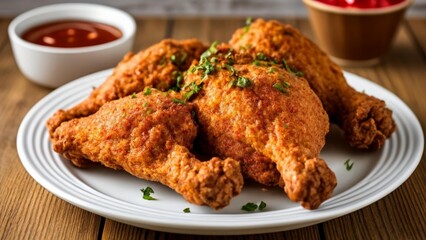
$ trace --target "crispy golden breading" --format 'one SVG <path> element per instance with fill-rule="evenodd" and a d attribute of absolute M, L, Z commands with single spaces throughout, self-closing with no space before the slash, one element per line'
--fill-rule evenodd
<path fill-rule="evenodd" d="M 313 43 L 291 26 L 275 21 L 265 21 L 259 18 L 249 26 L 236 30 L 229 44 L 236 50 L 249 54 L 254 58 L 265 57 L 278 62 L 286 61 L 287 67 L 296 73 L 300 71 L 309 83 L 311 87 L 321 100 L 331 120 L 342 128 L 349 144 L 357 148 L 378 149 L 382 147 L 385 141 L 396 128 L 392 116 L 391 110 L 387 109 L 383 101 L 355 90 L 348 85 L 343 75 L 341 68 L 332 62 L 328 56 L 324 53 Z"/>
<path fill-rule="evenodd" d="M 195 106 L 203 142 L 216 152 L 223 156 L 232 156 L 241 161 L 243 170 L 250 162 L 245 160 L 244 154 L 255 151 L 265 156 L 262 166 L 266 166 L 269 158 L 275 164 L 284 184 L 284 189 L 290 199 L 294 201 L 300 201 L 303 207 L 310 209 L 314 209 L 331 196 L 336 184 L 336 177 L 323 160 L 319 158 L 319 153 L 325 143 L 325 137 L 329 129 L 328 117 L 319 99 L 311 89 L 305 79 L 293 75 L 273 64 L 259 65 L 252 64 L 245 55 L 238 55 L 224 45 L 215 48 L 188 71 L 183 89 L 183 95 L 192 100 Z M 265 167 L 267 173 L 271 170 Z"/>
<path fill-rule="evenodd" d="M 177 80 L 182 77 L 182 73 L 189 67 L 194 59 L 198 59 L 201 54 L 206 48 L 201 42 L 195 39 L 185 40 L 178 40 L 166 39 L 136 54 L 130 53 L 126 55 L 116 67 L 113 72 L 103 84 L 94 90 L 89 97 L 79 104 L 67 110 L 59 110 L 49 119 L 47 124 L 50 134 L 63 122 L 76 118 L 87 116 L 94 113 L 106 102 L 127 96 L 134 93 L 138 93 L 146 87 L 153 87 L 162 90 L 167 90 L 175 85 Z"/>
<path fill-rule="evenodd" d="M 207 205 L 215 209 L 219 209 L 228 205 L 232 197 L 240 193 L 243 185 L 243 178 L 240 171 L 239 162 L 230 158 L 222 160 L 217 158 L 202 162 L 189 152 L 197 132 L 197 128 L 192 117 L 193 106 L 189 104 L 178 104 L 165 94 L 153 89 L 151 94 L 146 96 L 142 93 L 106 103 L 95 113 L 89 116 L 71 120 L 63 123 L 53 132 L 51 139 L 54 150 L 73 162 L 76 166 L 85 167 L 89 161 L 97 162 L 114 169 L 123 169 L 135 176 L 144 179 L 163 183 L 182 195 L 189 202 L 200 205 Z"/>
<path fill-rule="evenodd" d="M 196 140 L 197 145 L 206 155 L 214 155 L 224 157 L 229 157 L 238 160 L 240 163 L 242 173 L 245 179 L 257 182 L 267 186 L 276 186 L 280 185 L 281 177 L 276 167 L 276 164 L 260 152 L 257 151 L 249 145 L 232 138 L 231 138 L 225 134 L 217 134 L 213 137 L 207 135 L 211 132 L 209 128 L 213 128 L 215 126 L 204 125 L 199 126 L 200 130 L 198 140 Z"/>

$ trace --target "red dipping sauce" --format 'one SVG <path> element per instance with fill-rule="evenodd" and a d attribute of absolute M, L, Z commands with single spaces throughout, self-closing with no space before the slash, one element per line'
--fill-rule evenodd
<path fill-rule="evenodd" d="M 402 2 L 406 0 L 316 0 L 316 1 L 335 6 L 347 8 L 351 7 L 354 8 L 361 8 L 365 9 L 372 8 L 381 8 L 391 6 Z"/>
<path fill-rule="evenodd" d="M 64 48 L 72 48 L 93 46 L 110 42 L 122 37 L 122 32 L 118 29 L 112 26 L 102 23 L 78 20 L 62 20 L 36 26 L 23 33 L 22 38 L 27 41 L 37 44 L 45 46 Z"/>

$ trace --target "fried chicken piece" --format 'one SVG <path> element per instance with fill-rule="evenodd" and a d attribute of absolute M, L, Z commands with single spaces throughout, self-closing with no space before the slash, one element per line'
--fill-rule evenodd
<path fill-rule="evenodd" d="M 275 164 L 276 169 L 283 181 L 285 192 L 292 201 L 300 201 L 303 207 L 310 209 L 318 208 L 320 204 L 331 196 L 336 184 L 335 174 L 329 169 L 325 161 L 319 158 L 319 153 L 325 143 L 325 137 L 329 129 L 329 122 L 328 117 L 319 99 L 311 89 L 305 79 L 293 75 L 275 65 L 256 66 L 246 56 L 236 54 L 224 45 L 211 47 L 210 52 L 202 57 L 198 65 L 191 67 L 185 78 L 183 90 L 183 96 L 195 103 L 201 135 L 201 141 L 222 156 L 243 155 L 254 151 L 265 156 L 264 161 L 261 165 L 266 166 L 269 158 Z M 251 167 L 245 156 L 236 159 L 241 161 L 242 168 Z"/>
<path fill-rule="evenodd" d="M 303 73 L 310 86 L 319 97 L 332 122 L 335 123 L 343 129 L 347 141 L 351 146 L 362 149 L 380 149 L 386 140 L 396 128 L 391 111 L 385 105 L 384 101 L 357 91 L 348 85 L 345 79 L 341 68 L 331 61 L 329 57 L 313 43 L 290 25 L 281 23 L 277 21 L 265 21 L 259 18 L 249 26 L 236 30 L 229 43 L 235 49 L 252 55 L 254 59 L 261 60 L 267 59 L 277 62 L 284 62 L 283 67 L 296 73 Z"/>
<path fill-rule="evenodd" d="M 95 113 L 87 117 L 78 118 L 62 123 L 54 132 L 51 138 L 53 149 L 77 166 L 84 167 L 93 160 L 113 169 L 122 169 L 137 177 L 148 180 L 160 182 L 178 192 L 189 202 L 200 205 L 207 205 L 214 209 L 219 209 L 228 205 L 232 197 L 240 193 L 243 183 L 239 162 L 230 158 L 222 160 L 215 157 L 208 161 L 199 161 L 194 155 L 189 152 L 198 129 L 192 118 L 193 105 L 189 104 L 182 105 L 174 102 L 172 98 L 159 91 L 153 89 L 151 95 L 146 96 L 141 93 L 106 103 Z"/>
<path fill-rule="evenodd" d="M 211 155 L 211 154 L 219 156 L 232 158 L 240 162 L 241 170 L 243 175 L 246 180 L 252 180 L 267 186 L 282 186 L 281 176 L 276 167 L 276 164 L 269 158 L 257 151 L 249 145 L 236 139 L 232 138 L 225 134 L 220 134 L 214 130 L 215 127 L 206 123 L 199 126 L 200 130 L 199 135 L 195 142 L 200 150 L 207 155 Z M 212 132 L 216 132 L 216 134 L 210 135 Z"/>
<path fill-rule="evenodd" d="M 191 64 L 194 59 L 198 59 L 201 54 L 206 48 L 201 42 L 195 39 L 183 40 L 178 40 L 166 39 L 136 54 L 128 53 L 115 68 L 111 76 L 108 77 L 104 83 L 97 88 L 93 90 L 90 96 L 82 102 L 68 110 L 58 110 L 53 117 L 49 118 L 47 126 L 50 134 L 63 122 L 76 118 L 87 116 L 94 113 L 104 104 L 109 101 L 124 97 L 134 93 L 138 93 L 146 87 L 153 87 L 162 90 L 167 90 L 176 85 L 176 82 L 182 78 L 182 72 L 186 70 Z"/>

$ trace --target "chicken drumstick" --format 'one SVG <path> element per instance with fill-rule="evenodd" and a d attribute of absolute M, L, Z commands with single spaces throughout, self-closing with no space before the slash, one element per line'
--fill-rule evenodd
<path fill-rule="evenodd" d="M 181 81 L 183 71 L 187 70 L 194 59 L 198 59 L 201 54 L 206 48 L 201 42 L 195 39 L 183 40 L 178 40 L 166 39 L 136 54 L 128 53 L 115 68 L 113 73 L 106 80 L 102 85 L 92 91 L 91 95 L 82 102 L 67 110 L 58 110 L 48 121 L 47 125 L 50 135 L 63 122 L 76 118 L 87 116 L 94 113 L 104 104 L 109 101 L 124 97 L 141 91 L 146 87 L 153 87 L 163 91 L 175 86 L 177 81 Z"/>
<path fill-rule="evenodd" d="M 232 151 L 241 151 L 237 147 L 250 148 L 272 160 L 284 183 L 284 189 L 290 199 L 294 201 L 300 201 L 303 207 L 310 209 L 314 209 L 331 196 L 336 184 L 336 177 L 323 160 L 319 158 L 319 153 L 325 143 L 325 136 L 329 129 L 329 122 L 326 114 L 319 99 L 311 89 L 305 79 L 294 76 L 273 63 L 258 66 L 247 61 L 246 56 L 236 54 L 230 49 L 225 46 L 212 46 L 210 51 L 202 56 L 200 62 L 189 69 L 185 79 L 185 84 L 182 90 L 185 97 L 195 105 L 202 138 L 201 141 L 225 156 L 235 155 Z M 242 159 L 241 165 L 249 164 Z"/>
<path fill-rule="evenodd" d="M 342 128 L 349 144 L 354 147 L 364 149 L 378 149 L 382 147 L 385 141 L 396 129 L 391 110 L 387 109 L 384 101 L 357 91 L 348 85 L 345 79 L 341 68 L 331 61 L 329 57 L 314 44 L 297 30 L 292 27 L 273 20 L 269 21 L 259 19 L 251 24 L 236 31 L 230 41 L 230 45 L 236 50 L 252 55 L 255 60 L 262 60 L 266 58 L 283 64 L 284 68 L 296 74 L 302 75 L 308 82 L 310 86 L 319 97 L 331 120 Z"/>

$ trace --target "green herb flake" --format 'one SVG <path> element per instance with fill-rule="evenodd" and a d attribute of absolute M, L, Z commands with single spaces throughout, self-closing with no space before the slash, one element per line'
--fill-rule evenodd
<path fill-rule="evenodd" d="M 271 87 L 277 88 L 276 89 L 282 93 L 286 94 L 288 93 L 287 88 L 289 87 L 284 87 L 282 83 L 278 82 L 276 83 Z"/>
<path fill-rule="evenodd" d="M 167 59 L 166 56 L 163 56 L 159 63 L 160 67 L 161 66 L 165 64 Z"/>
<path fill-rule="evenodd" d="M 288 65 L 286 61 L 285 60 L 284 58 L 282 61 L 285 69 L 290 73 L 295 75 L 299 77 L 303 77 L 303 75 L 304 75 L 302 71 L 296 71 Z"/>
<path fill-rule="evenodd" d="M 201 78 L 204 82 L 205 79 L 207 79 L 208 75 L 212 74 L 215 70 L 215 65 L 212 64 L 207 57 L 203 56 L 205 57 L 202 56 L 198 65 L 193 69 L 191 69 L 191 72 L 200 71 L 200 70 L 203 71 L 202 74 Z"/>
<path fill-rule="evenodd" d="M 257 60 L 264 61 L 268 61 L 268 59 L 265 54 L 261 53 L 257 53 L 256 58 Z"/>
<path fill-rule="evenodd" d="M 183 88 L 185 89 L 189 88 L 189 91 L 185 92 L 184 95 L 185 100 L 189 100 L 192 96 L 200 92 L 202 88 L 203 84 L 203 83 L 197 85 L 195 82 L 191 82 L 190 84 L 184 86 Z"/>
<path fill-rule="evenodd" d="M 252 22 L 252 18 L 251 17 L 247 17 L 245 22 L 244 33 L 248 32 L 250 28 L 250 26 Z"/>
<path fill-rule="evenodd" d="M 152 93 L 152 89 L 149 87 L 145 88 L 143 95 L 144 93 L 145 97 L 146 95 L 150 95 Z"/>
<path fill-rule="evenodd" d="M 251 63 L 256 66 L 260 66 L 261 64 L 259 60 L 255 60 Z"/>
<path fill-rule="evenodd" d="M 233 49 L 231 49 L 233 48 L 229 49 L 228 53 L 225 55 L 225 59 L 229 60 L 228 61 L 228 64 L 231 65 L 235 64 L 234 63 L 234 60 L 232 58 Z"/>
<path fill-rule="evenodd" d="M 217 49 L 216 48 L 218 44 L 217 40 L 216 42 L 215 40 L 211 45 L 208 50 L 210 53 L 215 54 L 217 53 Z"/>
<path fill-rule="evenodd" d="M 186 60 L 188 56 L 189 55 L 185 52 L 183 52 L 180 60 L 180 64 L 183 64 Z"/>
<path fill-rule="evenodd" d="M 268 73 L 273 73 L 277 70 L 275 68 L 271 67 L 268 69 Z"/>
<path fill-rule="evenodd" d="M 283 64 L 286 70 L 291 73 L 294 73 L 292 69 L 290 68 L 285 59 L 281 60 L 283 61 Z"/>
<path fill-rule="evenodd" d="M 170 58 L 170 60 L 174 63 L 175 63 L 177 59 L 176 55 L 173 54 Z"/>
<path fill-rule="evenodd" d="M 180 99 L 174 98 L 171 100 L 175 103 L 180 104 L 185 104 L 186 102 L 187 101 Z"/>
<path fill-rule="evenodd" d="M 190 69 L 189 68 L 187 72 L 191 73 L 195 73 L 193 72 L 197 71 L 197 67 L 195 66 L 191 66 Z"/>
<path fill-rule="evenodd" d="M 258 207 L 258 205 L 254 203 L 250 202 L 246 203 L 246 204 L 242 206 L 241 210 L 242 210 L 250 212 L 254 212 Z"/>
<path fill-rule="evenodd" d="M 183 79 L 183 73 L 180 71 L 173 71 L 172 74 L 172 79 L 173 79 L 177 82 L 175 83 L 177 84 L 169 89 L 177 92 L 179 92 L 181 90 L 181 86 Z"/>
<path fill-rule="evenodd" d="M 236 71 L 233 66 L 226 64 L 224 65 L 227 70 L 231 72 L 230 76 L 231 76 L 235 75 Z"/>
<path fill-rule="evenodd" d="M 253 84 L 252 80 L 251 80 L 248 78 L 239 76 L 236 83 L 236 86 L 242 88 L 246 88 L 252 86 Z"/>
<path fill-rule="evenodd" d="M 148 200 L 158 200 L 150 195 L 155 192 L 154 191 L 152 188 L 148 186 L 149 187 L 147 187 L 144 189 L 140 189 L 140 190 L 143 194 L 143 199 Z"/>
<path fill-rule="evenodd" d="M 183 212 L 186 213 L 190 213 L 190 208 L 187 208 L 183 209 Z"/>
<path fill-rule="evenodd" d="M 261 211 L 264 210 L 267 206 L 267 204 L 265 202 L 261 201 L 258 208 L 260 212 Z"/>
<path fill-rule="evenodd" d="M 344 164 L 346 168 L 347 171 L 350 171 L 352 168 L 354 163 L 350 161 L 352 160 L 351 159 L 347 159 Z"/>
<path fill-rule="evenodd" d="M 132 93 L 131 97 L 132 99 L 136 98 L 136 93 Z"/>
<path fill-rule="evenodd" d="M 179 54 L 173 54 L 170 58 L 171 62 L 175 65 L 179 67 L 184 63 L 187 58 L 187 53 L 183 51 L 179 52 Z"/>

